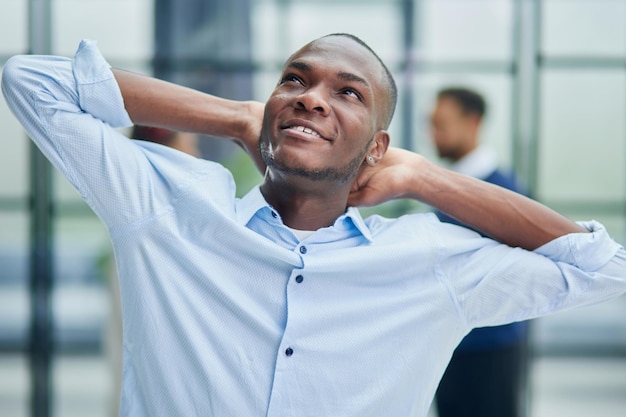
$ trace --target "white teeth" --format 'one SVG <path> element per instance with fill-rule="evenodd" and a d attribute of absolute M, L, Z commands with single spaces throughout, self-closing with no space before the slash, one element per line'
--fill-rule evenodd
<path fill-rule="evenodd" d="M 321 138 L 321 137 L 318 133 L 311 129 L 303 126 L 293 126 L 290 128 L 304 133 L 306 133 L 312 135 L 316 137 Z"/>

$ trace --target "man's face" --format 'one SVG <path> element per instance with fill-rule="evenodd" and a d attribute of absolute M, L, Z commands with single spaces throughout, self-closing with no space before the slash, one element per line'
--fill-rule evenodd
<path fill-rule="evenodd" d="M 387 94 L 383 86 L 383 68 L 369 51 L 351 39 L 338 36 L 333 36 L 316 40 L 302 48 L 287 60 L 279 82 L 266 104 L 260 144 L 262 157 L 269 168 L 285 174 L 291 174 L 316 180 L 347 182 L 355 176 L 365 157 L 374 134 L 380 127 Z"/>
<path fill-rule="evenodd" d="M 440 158 L 450 159 L 455 161 L 462 157 L 472 145 L 472 139 L 475 134 L 476 124 L 475 116 L 466 114 L 461 107 L 454 99 L 444 96 L 438 100 L 431 116 L 431 126 L 432 136 Z"/>

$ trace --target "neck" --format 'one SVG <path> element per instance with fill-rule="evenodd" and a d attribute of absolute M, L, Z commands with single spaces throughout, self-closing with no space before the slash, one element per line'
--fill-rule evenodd
<path fill-rule="evenodd" d="M 330 183 L 323 181 L 316 181 L 304 179 L 299 179 L 287 181 L 268 174 L 261 187 L 261 191 L 266 199 L 280 214 L 285 225 L 294 229 L 303 230 L 317 230 L 321 228 L 331 226 L 346 210 L 348 196 L 351 186 L 351 182 L 344 184 Z"/>

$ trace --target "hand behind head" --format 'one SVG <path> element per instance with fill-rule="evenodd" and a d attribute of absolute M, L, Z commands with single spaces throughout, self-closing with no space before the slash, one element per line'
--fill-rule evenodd
<path fill-rule="evenodd" d="M 373 166 L 365 166 L 356 178 L 352 186 L 348 201 L 348 206 L 359 206 L 366 207 L 378 205 L 391 200 L 402 198 L 414 198 L 414 190 L 419 180 L 419 169 L 425 159 L 419 154 L 398 148 L 390 147 L 381 159 Z"/>

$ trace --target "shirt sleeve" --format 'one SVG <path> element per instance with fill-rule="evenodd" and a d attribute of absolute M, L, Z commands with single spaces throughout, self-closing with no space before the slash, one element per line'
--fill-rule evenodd
<path fill-rule="evenodd" d="M 451 239 L 444 248 L 439 270 L 451 291 L 458 310 L 469 329 L 478 327 L 493 326 L 529 319 L 603 301 L 626 292 L 626 253 L 623 247 L 611 239 L 603 225 L 597 222 L 580 222 L 590 233 L 574 233 L 557 238 L 532 252 L 499 244 L 487 238 L 470 238 L 467 232 L 459 233 L 459 237 Z"/>
<path fill-rule="evenodd" d="M 129 139 L 116 129 L 133 125 L 125 109 L 122 95 L 110 67 L 100 53 L 95 41 L 82 41 L 73 59 L 51 56 L 24 55 L 11 58 L 5 65 L 2 76 L 2 91 L 9 106 L 34 142 L 56 168 L 60 170 L 107 226 L 111 227 L 127 225 L 143 217 L 155 214 L 167 201 L 171 185 L 155 168 L 155 164 L 148 157 L 149 149 Z"/>

